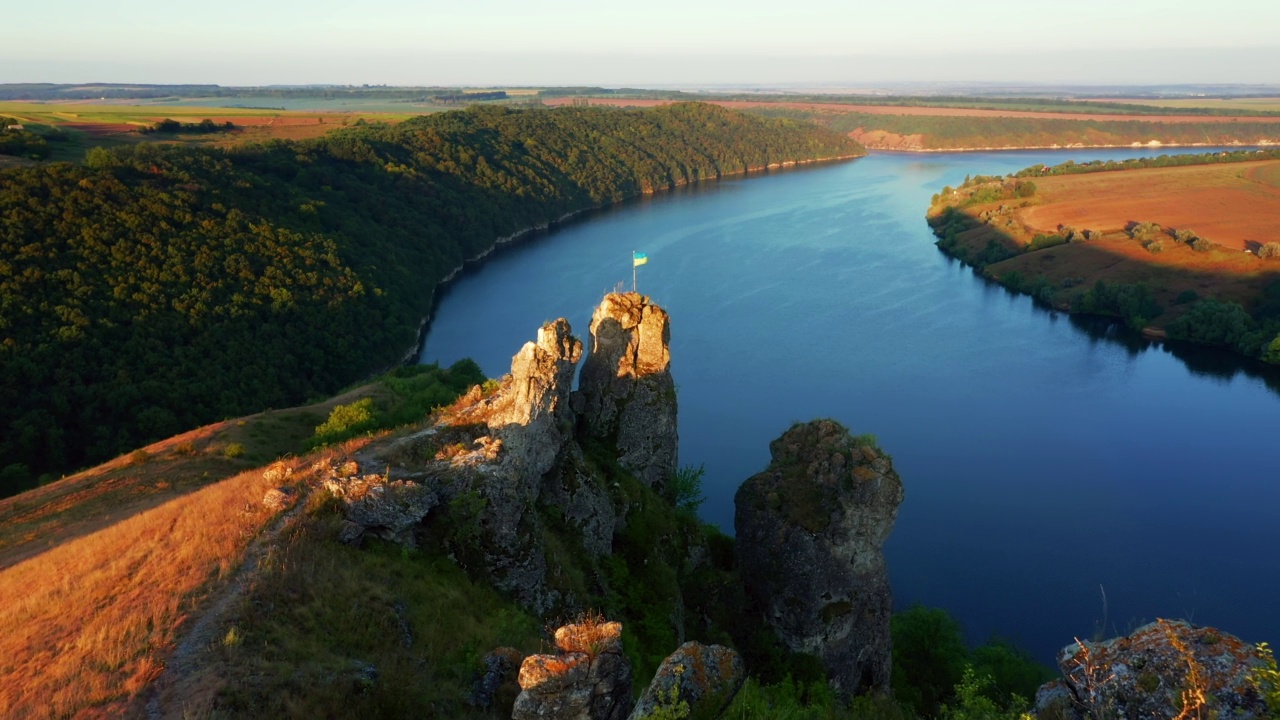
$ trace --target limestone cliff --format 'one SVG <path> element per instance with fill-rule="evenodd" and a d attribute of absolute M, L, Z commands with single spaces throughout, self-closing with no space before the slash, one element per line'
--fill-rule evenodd
<path fill-rule="evenodd" d="M 608 294 L 594 313 L 590 329 L 592 346 L 581 371 L 580 390 L 584 404 L 584 420 L 592 435 L 615 443 L 619 453 L 619 463 L 647 484 L 661 491 L 676 471 L 678 456 L 677 407 L 674 381 L 670 372 L 670 326 L 668 314 L 645 296 L 635 293 Z"/>
<path fill-rule="evenodd" d="M 740 574 L 745 587 L 788 649 L 818 656 L 827 669 L 831 686 L 843 697 L 888 690 L 891 670 L 890 637 L 891 594 L 882 547 L 892 528 L 905 492 L 889 458 L 869 441 L 852 437 L 844 427 L 828 419 L 795 425 L 770 445 L 773 460 L 767 470 L 747 480 L 735 495 L 737 544 Z"/>
<path fill-rule="evenodd" d="M 548 579 L 549 572 L 567 577 L 598 575 L 591 567 L 580 567 L 566 574 L 560 562 L 549 562 L 544 530 L 550 517 L 558 528 L 571 530 L 589 559 L 609 555 L 627 503 L 587 460 L 577 433 L 618 446 L 620 463 L 647 484 L 660 486 L 674 472 L 676 457 L 674 381 L 670 380 L 667 313 L 639 295 L 607 295 L 591 325 L 594 353 L 584 367 L 581 394 L 571 389 L 583 348 L 564 318 L 547 324 L 513 357 L 511 371 L 488 393 L 477 387 L 436 416 L 428 429 L 368 451 L 358 459 L 362 472 L 334 470 L 328 489 L 345 504 L 348 523 L 343 538 L 354 543 L 367 532 L 412 545 L 414 532 L 435 532 L 463 566 L 484 576 L 537 614 L 576 607 L 576 599 Z M 587 407 L 581 423 L 575 407 Z"/>

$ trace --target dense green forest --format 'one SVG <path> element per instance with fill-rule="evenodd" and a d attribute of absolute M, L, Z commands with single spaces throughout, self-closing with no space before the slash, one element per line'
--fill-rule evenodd
<path fill-rule="evenodd" d="M 1258 149 L 1192 154 L 1161 155 L 1154 157 L 1143 157 L 1118 160 L 1097 160 L 1080 163 L 1069 160 L 1054 166 L 1044 165 L 1032 166 L 1019 171 L 1012 176 L 1018 178 L 1092 173 L 1125 170 L 1244 162 L 1280 159 L 1280 149 Z"/>
<path fill-rule="evenodd" d="M 214 149 L 155 145 L 90 150 L 84 165 L 59 164 L 11 169 L 0 174 L 0 427 L 0 494 L 11 494 L 44 477 L 91 464 L 146 443 L 207 422 L 322 396 L 399 360 L 413 344 L 436 283 L 462 262 L 493 247 L 495 239 L 576 211 L 613 203 L 638 194 L 779 162 L 859 155 L 860 145 L 822 128 L 742 114 L 707 105 L 684 104 L 642 111 L 599 108 L 516 110 L 488 107 L 421 117 L 398 124 L 348 128 L 315 140 Z"/>
<path fill-rule="evenodd" d="M 1076 144 L 1088 146 L 1127 146 L 1136 143 L 1145 144 L 1154 139 L 1164 144 L 1203 145 L 1257 144 L 1261 140 L 1275 140 L 1280 134 L 1280 124 L 1274 121 L 1226 122 L 1189 122 L 1143 121 L 999 117 L 977 117 L 930 115 L 887 115 L 860 113 L 833 113 L 783 108 L 758 107 L 747 111 L 760 115 L 816 122 L 839 132 L 846 133 L 857 129 L 880 130 L 900 135 L 922 135 L 924 148 L 938 150 L 995 147 L 1046 147 Z"/>

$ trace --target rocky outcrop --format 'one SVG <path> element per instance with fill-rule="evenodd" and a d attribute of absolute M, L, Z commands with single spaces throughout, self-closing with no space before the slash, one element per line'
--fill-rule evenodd
<path fill-rule="evenodd" d="M 638 701 L 628 720 L 640 720 L 651 717 L 662 708 L 670 708 L 684 702 L 688 707 L 688 717 L 718 717 L 731 701 L 745 679 L 745 666 L 739 654 L 732 649 L 716 645 L 707 646 L 696 642 L 687 642 L 665 659 L 658 669 L 653 680 Z"/>
<path fill-rule="evenodd" d="M 677 406 L 674 381 L 670 373 L 670 327 L 668 314 L 645 296 L 635 293 L 608 294 L 594 313 L 590 329 L 592 347 L 581 371 L 580 388 L 586 425 L 594 436 L 614 442 L 619 452 L 619 463 L 648 485 L 663 489 L 678 467 Z"/>
<path fill-rule="evenodd" d="M 528 343 L 513 357 L 511 373 L 504 377 L 494 392 L 485 393 L 478 386 L 437 417 L 437 425 L 393 442 L 378 445 L 359 458 L 372 471 L 362 475 L 347 466 L 334 468 L 324 485 L 342 502 L 347 521 L 340 538 L 352 543 L 370 531 L 390 540 L 412 545 L 415 532 L 430 516 L 456 530 L 449 539 L 461 560 L 487 575 L 498 588 L 510 592 L 528 608 L 542 614 L 560 602 L 559 594 L 547 587 L 545 556 L 537 514 L 540 492 L 571 442 L 576 416 L 570 405 L 573 378 L 583 347 L 562 318 L 539 328 L 536 341 Z M 576 511 L 583 516 L 594 506 L 583 496 Z M 612 523 L 605 519 L 596 524 L 612 534 Z"/>
<path fill-rule="evenodd" d="M 829 419 L 795 425 L 770 445 L 772 461 L 768 469 L 744 482 L 735 496 L 738 561 L 743 583 L 767 622 L 790 650 L 819 656 L 827 670 L 831 686 L 842 696 L 888 691 L 890 679 L 890 634 L 891 594 L 882 547 L 891 530 L 904 495 L 902 484 L 889 459 L 869 438 L 853 438 L 843 426 Z"/>
<path fill-rule="evenodd" d="M 548 323 L 512 359 L 511 372 L 493 386 L 476 387 L 434 417 L 435 424 L 406 437 L 378 443 L 357 455 L 359 469 L 334 468 L 326 485 L 343 504 L 347 519 L 340 538 L 353 543 L 370 533 L 412 545 L 415 534 L 429 531 L 466 570 L 482 576 L 536 614 L 579 609 L 577 596 L 599 590 L 597 559 L 610 553 L 628 507 L 617 483 L 606 483 L 596 463 L 587 460 L 579 439 L 594 436 L 619 449 L 619 463 L 650 485 L 662 487 L 674 473 L 677 461 L 675 388 L 670 372 L 668 314 L 639 294 L 608 295 L 595 314 L 592 326 L 593 355 L 583 364 L 581 392 L 571 389 L 584 348 L 564 318 Z M 584 553 L 548 550 L 547 537 L 569 529 Z"/>
<path fill-rule="evenodd" d="M 414 545 L 413 529 L 439 503 L 439 494 L 424 484 L 399 480 L 392 481 L 380 474 L 358 474 L 356 463 L 348 463 L 342 467 L 332 469 L 322 485 L 342 503 L 347 521 L 340 537 L 344 542 L 356 542 L 366 533 L 374 534 L 386 540 Z"/>
<path fill-rule="evenodd" d="M 1044 685 L 1037 694 L 1036 707 L 1038 716 L 1078 719 L 1104 717 L 1131 720 L 1184 717 L 1260 719 L 1268 717 L 1264 700 L 1249 680 L 1252 670 L 1262 662 L 1254 648 L 1235 637 L 1212 628 L 1194 626 L 1184 622 L 1162 620 L 1142 627 L 1128 636 L 1097 643 L 1085 642 L 1069 645 L 1060 652 L 1057 660 L 1064 678 Z"/>
<path fill-rule="evenodd" d="M 522 691 L 515 701 L 512 720 L 623 720 L 631 708 L 631 688 L 632 676 L 630 663 L 622 652 L 621 624 L 589 620 L 559 628 L 554 635 L 558 652 L 554 655 L 535 655 L 525 658 L 519 671 L 519 683 Z"/>
<path fill-rule="evenodd" d="M 575 369 L 582 354 L 582 344 L 572 333 L 569 323 L 563 317 L 539 328 L 536 342 L 529 342 L 513 357 L 510 375 L 504 377 L 498 391 L 470 406 L 463 405 L 447 420 L 450 425 L 484 424 L 491 435 L 502 442 L 501 462 L 508 466 L 505 474 L 537 479 L 551 469 L 562 446 L 571 436 L 575 416 L 569 403 Z"/>

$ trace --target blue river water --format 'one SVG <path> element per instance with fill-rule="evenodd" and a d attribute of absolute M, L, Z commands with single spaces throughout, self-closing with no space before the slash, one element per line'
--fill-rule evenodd
<path fill-rule="evenodd" d="M 506 373 L 512 356 L 543 322 L 564 316 L 583 337 L 602 294 L 631 281 L 631 251 L 647 252 L 650 262 L 639 269 L 639 288 L 672 315 L 672 369 L 678 386 L 681 465 L 706 465 L 704 519 L 732 532 L 734 490 L 769 462 L 768 444 L 795 421 L 832 416 L 858 433 L 875 434 L 903 479 L 907 494 L 886 552 L 897 607 L 920 603 L 952 611 L 974 643 L 996 634 L 1018 642 L 1045 661 L 1074 637 L 1121 634 L 1157 617 L 1186 618 L 1256 642 L 1280 640 L 1280 398 L 1277 379 L 1216 352 L 1148 344 L 1103 324 L 1076 321 L 988 283 L 938 250 L 923 217 L 932 194 L 970 174 L 1004 174 L 1033 164 L 1152 154 L 1134 149 L 917 155 L 879 154 L 844 163 L 719 182 L 628 203 L 575 221 L 497 254 L 453 283 L 441 296 L 420 357 L 426 362 L 475 358 L 490 377 Z"/>

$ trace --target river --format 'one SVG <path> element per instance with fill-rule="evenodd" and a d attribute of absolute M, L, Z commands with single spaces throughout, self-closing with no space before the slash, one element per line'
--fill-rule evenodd
<path fill-rule="evenodd" d="M 896 607 L 918 603 L 946 608 L 961 621 L 972 643 L 999 633 L 1047 661 L 1074 637 L 1122 634 L 1159 616 L 1218 627 L 1251 642 L 1280 640 L 1280 442 L 1280 398 L 1257 373 L 1218 353 L 1153 346 L 1103 324 L 1078 322 L 984 281 L 939 251 L 922 217 L 932 194 L 973 174 L 1001 174 L 1040 163 L 1156 154 L 1138 149 L 911 155 L 877 154 L 851 162 L 722 181 L 623 204 L 523 242 L 466 273 L 442 294 L 421 357 L 446 364 L 472 356 L 491 377 L 507 372 L 511 357 L 542 322 L 563 316 L 585 337 L 592 310 L 605 292 L 631 281 L 630 252 L 648 252 L 649 264 L 639 268 L 639 287 L 672 315 L 672 369 L 678 386 L 681 465 L 706 465 L 704 519 L 732 533 L 733 495 L 740 482 L 768 465 L 768 443 L 795 421 L 832 416 L 858 433 L 875 434 L 903 479 L 907 495 L 886 550 Z"/>

